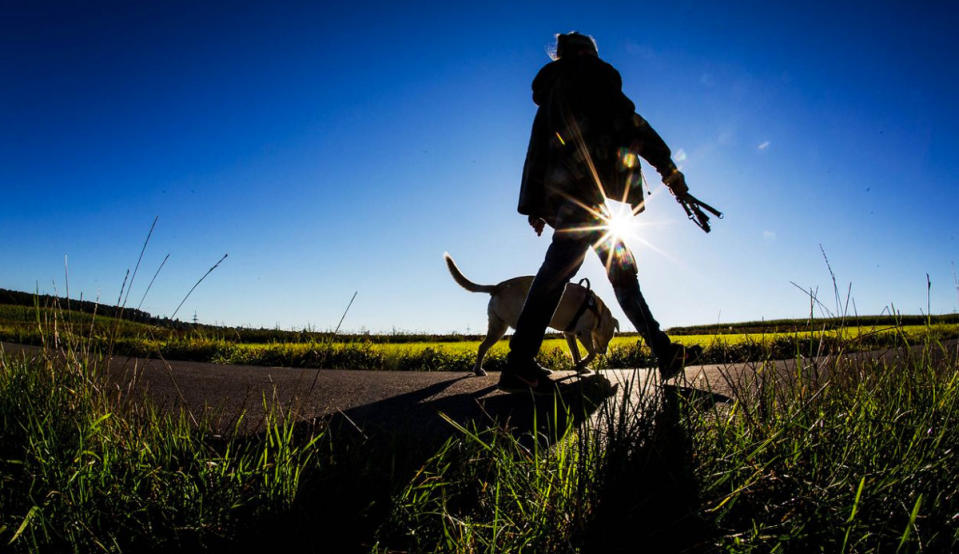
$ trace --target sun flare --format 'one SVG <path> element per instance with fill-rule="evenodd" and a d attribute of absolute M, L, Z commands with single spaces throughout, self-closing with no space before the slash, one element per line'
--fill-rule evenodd
<path fill-rule="evenodd" d="M 628 204 L 607 202 L 601 212 L 597 214 L 599 223 L 596 227 L 604 232 L 601 241 L 609 240 L 614 242 L 640 238 L 640 220 L 635 217 L 638 210 L 632 210 Z"/>
<path fill-rule="evenodd" d="M 623 239 L 635 234 L 636 226 L 636 222 L 631 211 L 616 210 L 611 212 L 605 223 L 608 228 L 608 232 L 613 239 Z"/>

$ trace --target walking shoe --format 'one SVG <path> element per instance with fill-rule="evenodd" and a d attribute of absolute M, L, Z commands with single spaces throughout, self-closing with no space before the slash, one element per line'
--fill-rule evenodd
<path fill-rule="evenodd" d="M 535 394 L 554 394 L 555 386 L 549 376 L 551 371 L 538 365 L 535 361 L 531 360 L 524 363 L 509 363 L 503 370 L 497 387 L 507 392 L 522 392 L 531 391 Z"/>
<path fill-rule="evenodd" d="M 594 371 L 587 367 L 582 365 L 578 365 L 573 368 L 579 376 L 586 376 L 593 375 Z"/>
<path fill-rule="evenodd" d="M 678 375 L 686 366 L 699 362 L 703 352 L 701 346 L 697 345 L 686 347 L 680 344 L 672 343 L 664 356 L 658 356 L 659 369 L 661 381 L 666 381 Z"/>
<path fill-rule="evenodd" d="M 531 380 L 522 376 L 513 373 L 503 372 L 497 385 L 500 390 L 510 393 L 524 393 L 529 392 L 533 394 L 542 396 L 555 394 L 556 390 L 554 382 L 550 379 L 546 377 L 542 377 Z"/>
<path fill-rule="evenodd" d="M 551 370 L 540 365 L 533 359 L 523 360 L 515 360 L 510 356 L 508 356 L 503 372 L 517 374 L 529 379 L 533 379 L 541 377 L 547 377 L 553 373 Z"/>

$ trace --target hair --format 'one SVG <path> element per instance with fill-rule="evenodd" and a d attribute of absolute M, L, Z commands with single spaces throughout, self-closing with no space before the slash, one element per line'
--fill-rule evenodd
<path fill-rule="evenodd" d="M 592 36 L 579 33 L 575 31 L 564 34 L 559 33 L 555 35 L 555 47 L 549 52 L 551 59 L 556 60 L 568 55 L 575 55 L 584 52 L 594 55 L 598 55 L 598 51 L 595 39 Z"/>

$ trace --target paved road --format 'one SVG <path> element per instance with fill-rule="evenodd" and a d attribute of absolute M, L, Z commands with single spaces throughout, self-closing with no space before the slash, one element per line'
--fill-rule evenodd
<path fill-rule="evenodd" d="M 414 372 L 286 368 L 116 357 L 109 363 L 109 372 L 114 383 L 123 390 L 144 394 L 163 409 L 183 409 L 195 418 L 210 417 L 218 428 L 225 430 L 233 427 L 239 414 L 244 414 L 240 427 L 248 433 L 262 429 L 264 405 L 283 411 L 291 409 L 299 421 L 335 418 L 364 433 L 381 431 L 440 432 L 453 428 L 436 414 L 442 412 L 466 427 L 474 423 L 482 426 L 509 421 L 513 426 L 529 427 L 534 414 L 530 395 L 504 393 L 496 388 L 498 372 L 482 377 L 463 372 Z M 639 369 L 606 371 L 583 378 L 570 371 L 555 372 L 553 376 L 561 393 L 560 400 L 568 405 L 574 419 L 589 417 L 604 400 L 629 388 L 625 385 L 632 380 L 653 387 L 657 372 Z M 40 349 L 7 343 L 0 343 L 7 355 L 39 355 Z M 538 397 L 535 403 L 544 416 L 553 411 L 553 401 L 548 396 L 546 401 Z M 639 398 L 641 386 L 630 388 Z"/>
<path fill-rule="evenodd" d="M 462 372 L 412 372 L 281 368 L 117 357 L 108 364 L 111 377 L 118 387 L 148 396 L 163 409 L 183 409 L 195 418 L 208 417 L 222 430 L 232 429 L 240 413 L 244 415 L 239 427 L 247 433 L 261 430 L 265 404 L 281 411 L 290 410 L 298 420 L 306 422 L 336 418 L 344 425 L 365 434 L 386 431 L 392 434 L 399 432 L 448 434 L 453 428 L 436 414 L 442 412 L 466 427 L 474 424 L 484 427 L 509 421 L 512 426 L 531 429 L 536 418 L 561 426 L 566 421 L 553 421 L 553 400 L 532 402 L 530 395 L 506 394 L 496 389 L 497 372 L 481 378 Z M 648 369 L 606 370 L 585 378 L 570 371 L 553 373 L 561 393 L 559 399 L 569 407 L 570 416 L 576 421 L 591 417 L 609 397 L 622 398 L 627 390 L 636 400 L 658 383 L 657 372 Z M 711 401 L 724 401 L 755 374 L 756 363 L 695 366 L 686 369 L 685 377 L 671 381 L 686 393 L 699 395 Z M 7 356 L 40 353 L 37 348 L 0 343 Z M 770 367 L 785 373 L 795 372 L 795 360 L 773 362 Z M 828 358 L 805 362 L 826 367 Z"/>

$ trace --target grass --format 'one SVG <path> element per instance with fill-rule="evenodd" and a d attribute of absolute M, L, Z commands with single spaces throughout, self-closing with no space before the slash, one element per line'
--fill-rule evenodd
<path fill-rule="evenodd" d="M 530 448 L 521 439 L 497 430 L 480 433 L 463 430 L 464 440 L 450 444 L 433 458 L 399 497 L 394 527 L 405 531 L 403 547 L 418 551 L 490 552 L 509 551 L 615 551 L 844 552 L 954 552 L 959 545 L 959 386 L 955 346 L 948 349 L 935 342 L 923 342 L 917 350 L 904 350 L 891 362 L 840 356 L 824 367 L 801 362 L 794 373 L 775 372 L 772 366 L 757 364 L 729 385 L 731 397 L 718 404 L 712 396 L 673 386 L 648 390 L 649 405 L 639 409 L 626 403 L 600 412 L 600 424 L 568 430 L 548 448 Z"/>
<path fill-rule="evenodd" d="M 450 437 L 442 443 L 421 443 L 414 437 L 350 436 L 330 423 L 298 423 L 267 397 L 262 432 L 250 436 L 157 408 L 117 386 L 93 357 L 81 355 L 95 346 L 45 337 L 60 348 L 31 359 L 0 356 L 0 544 L 14 551 L 208 551 L 297 547 L 303 551 L 528 552 L 663 551 L 796 552 L 950 552 L 959 548 L 959 378 L 955 346 L 944 346 L 933 334 L 896 329 L 887 358 L 857 357 L 846 351 L 858 346 L 855 334 L 816 338 L 821 346 L 831 341 L 832 358 L 807 358 L 812 345 L 800 336 L 787 337 L 795 363 L 788 372 L 763 361 L 773 358 L 777 342 L 743 343 L 759 349 L 758 361 L 716 385 L 717 391 L 654 384 L 637 376 L 625 386 L 642 390 L 640 405 L 607 397 L 609 390 L 568 389 L 562 399 L 538 400 L 530 424 L 468 426 L 449 419 Z"/>
<path fill-rule="evenodd" d="M 693 419 L 692 429 L 705 510 L 712 517 L 720 534 L 719 545 L 733 549 L 766 551 L 786 547 L 790 550 L 863 551 L 953 551 L 959 543 L 959 454 L 954 450 L 959 440 L 959 380 L 954 349 L 945 352 L 940 344 L 924 343 L 918 350 L 906 351 L 894 362 L 840 359 L 825 368 L 801 367 L 794 375 L 769 376 L 762 366 L 746 376 L 752 382 L 736 389 L 733 413 L 719 417 Z"/>
<path fill-rule="evenodd" d="M 64 363 L 51 358 L 11 360 L 5 357 L 0 363 L 0 459 L 0 542 L 27 551 L 60 550 L 95 551 L 192 549 L 216 546 L 237 535 L 241 521 L 258 518 L 261 513 L 284 512 L 295 499 L 300 476 L 306 468 L 316 466 L 318 434 L 301 447 L 291 440 L 292 423 L 272 412 L 267 418 L 265 435 L 255 442 L 233 434 L 224 439 L 203 422 L 196 426 L 181 414 L 162 413 L 115 394 L 88 364 L 81 362 Z"/>

